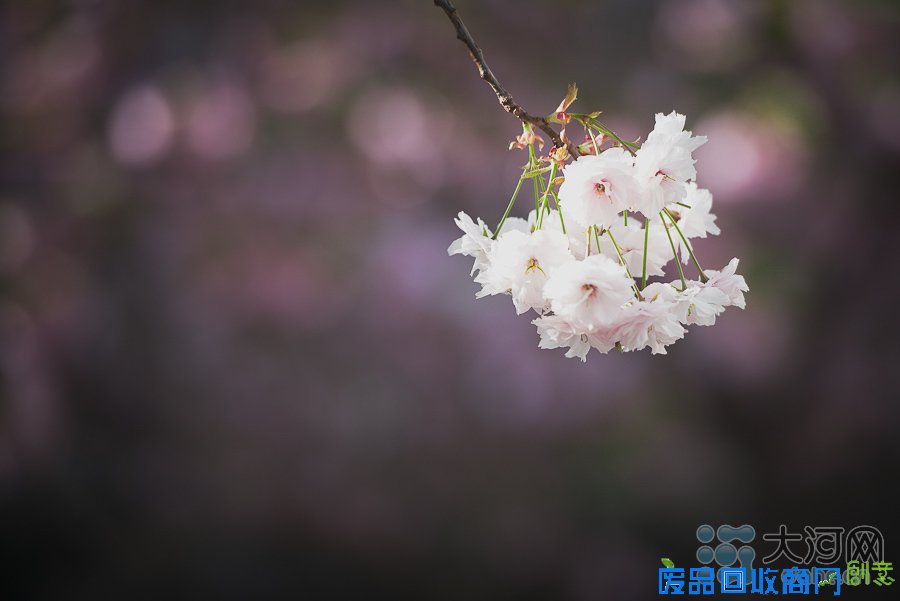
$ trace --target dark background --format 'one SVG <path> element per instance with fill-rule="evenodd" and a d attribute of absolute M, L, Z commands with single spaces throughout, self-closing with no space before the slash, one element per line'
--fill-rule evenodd
<path fill-rule="evenodd" d="M 521 130 L 479 78 L 444 15 L 427 0 L 347 2 L 176 2 L 20 0 L 0 3 L 0 592 L 4 599 L 138 599 L 143 598 L 644 599 L 654 596 L 660 556 L 693 567 L 698 524 L 753 524 L 759 534 L 788 527 L 875 525 L 886 535 L 887 561 L 900 561 L 898 519 L 898 194 L 900 154 L 900 6 L 889 0 L 464 1 L 457 4 L 499 78 L 529 111 L 546 114 L 556 106 L 570 80 L 580 84 L 579 109 L 600 111 L 623 136 L 646 135 L 656 112 L 677 109 L 709 143 L 698 152 L 699 184 L 714 191 L 722 236 L 697 243 L 701 262 L 716 269 L 737 255 L 750 286 L 747 310 L 728 309 L 714 328 L 695 328 L 664 357 L 641 353 L 593 355 L 587 365 L 538 348 L 535 329 L 501 296 L 475 302 L 468 260 L 445 256 L 459 209 L 497 222 L 524 158 L 505 146 Z M 871 585 L 866 598 L 892 594 Z"/>

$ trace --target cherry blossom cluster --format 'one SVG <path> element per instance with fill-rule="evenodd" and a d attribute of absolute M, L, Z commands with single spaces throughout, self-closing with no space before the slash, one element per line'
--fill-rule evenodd
<path fill-rule="evenodd" d="M 567 348 L 566 356 L 585 359 L 592 348 L 600 352 L 649 350 L 665 355 L 667 346 L 684 337 L 688 325 L 711 326 L 727 306 L 745 307 L 744 293 L 749 289 L 743 277 L 737 274 L 738 259 L 733 259 L 719 271 L 702 268 L 690 240 L 719 234 L 710 191 L 697 187 L 694 151 L 707 140 L 685 129 L 685 116 L 675 113 L 656 115 L 654 128 L 642 145 L 622 139 L 597 120 L 597 114 L 568 113 L 568 96 L 554 117 L 563 125 L 575 120 L 585 128 L 585 143 L 576 146 L 577 158 L 565 147 L 556 147 L 545 157 L 538 157 L 535 147 L 542 149 L 542 142 L 529 126 L 511 146 L 528 149 L 529 159 L 499 225 L 492 231 L 485 222 L 461 212 L 455 222 L 464 234 L 448 248 L 448 253 L 474 257 L 472 275 L 481 288 L 476 297 L 501 294 L 510 295 L 518 315 L 533 311 L 541 348 Z M 535 206 L 525 219 L 509 216 L 525 182 L 532 180 Z M 674 259 L 679 279 L 666 282 L 666 266 Z M 682 266 L 692 264 L 698 279 L 687 279 Z"/>

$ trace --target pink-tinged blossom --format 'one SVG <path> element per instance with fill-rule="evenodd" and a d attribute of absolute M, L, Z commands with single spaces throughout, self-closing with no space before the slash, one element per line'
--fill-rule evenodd
<path fill-rule="evenodd" d="M 617 221 L 620 213 L 636 202 L 639 188 L 634 178 L 634 158 L 622 148 L 611 148 L 598 155 L 583 155 L 565 168 L 563 174 L 565 179 L 560 187 L 559 194 L 560 202 L 565 215 L 585 227 L 595 224 L 609 225 Z"/>
<path fill-rule="evenodd" d="M 573 261 L 559 267 L 547 281 L 544 292 L 553 312 L 583 330 L 591 330 L 601 325 L 612 323 L 618 316 L 620 308 L 634 296 L 633 283 L 621 265 L 602 255 L 595 254 L 581 261 Z"/>
<path fill-rule="evenodd" d="M 709 279 L 706 283 L 706 287 L 713 287 L 723 292 L 728 298 L 728 302 L 725 306 L 736 306 L 743 309 L 747 306 L 744 297 L 744 293 L 750 291 L 744 277 L 735 273 L 739 263 L 739 259 L 733 258 L 721 271 L 711 270 L 705 270 L 705 273 Z"/>
<path fill-rule="evenodd" d="M 685 337 L 685 329 L 673 312 L 675 304 L 646 289 L 645 300 L 633 302 L 624 309 L 619 320 L 610 333 L 611 337 L 617 340 L 624 351 L 637 351 L 649 347 L 652 354 L 667 354 L 666 347 Z"/>

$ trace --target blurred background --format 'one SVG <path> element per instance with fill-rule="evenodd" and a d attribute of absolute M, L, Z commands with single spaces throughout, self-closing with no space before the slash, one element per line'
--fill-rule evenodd
<path fill-rule="evenodd" d="M 747 310 L 728 309 L 714 328 L 694 328 L 668 354 L 593 355 L 586 365 L 537 348 L 537 333 L 504 296 L 475 301 L 468 260 L 446 255 L 459 209 L 497 222 L 525 156 L 505 149 L 521 129 L 478 76 L 444 14 L 428 0 L 181 2 L 7 0 L 0 5 L 0 552 L 3 599 L 271 598 L 520 599 L 644 599 L 655 595 L 660 556 L 693 567 L 698 524 L 752 524 L 758 533 L 812 526 L 876 525 L 885 535 L 888 560 L 898 561 L 898 314 L 897 180 L 900 166 L 900 7 L 894 0 L 516 0 L 458 0 L 457 5 L 499 79 L 531 113 L 549 113 L 573 80 L 579 84 L 578 111 L 603 110 L 609 124 L 628 137 L 647 135 L 657 111 L 687 113 L 688 128 L 710 140 L 698 153 L 699 184 L 712 190 L 723 235 L 696 244 L 703 265 L 719 268 L 736 255 L 751 288 Z"/>

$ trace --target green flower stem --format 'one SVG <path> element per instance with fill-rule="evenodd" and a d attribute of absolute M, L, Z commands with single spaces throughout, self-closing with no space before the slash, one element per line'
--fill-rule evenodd
<path fill-rule="evenodd" d="M 496 240 L 513 206 L 518 195 L 525 177 L 524 172 L 523 175 L 520 177 L 509 203 L 492 237 L 492 239 Z"/>
<path fill-rule="evenodd" d="M 676 250 L 671 236 L 662 213 L 660 213 L 660 218 L 670 244 L 682 284 L 682 291 L 686 290 L 686 281 L 683 272 L 680 259 Z"/>
<path fill-rule="evenodd" d="M 687 249 L 691 259 L 699 273 L 701 282 L 707 282 L 708 278 L 705 274 L 690 245 L 677 224 L 676 221 L 667 208 L 664 208 L 663 211 L 669 218 Z"/>
<path fill-rule="evenodd" d="M 585 126 L 591 138 L 591 142 L 594 149 L 595 155 L 599 155 L 600 153 L 593 130 L 585 124 Z"/>
<path fill-rule="evenodd" d="M 612 243 L 619 258 L 621 264 L 624 268 L 628 276 L 631 280 L 633 288 L 638 299 L 643 301 L 643 298 L 634 281 L 634 277 L 631 273 L 623 256 L 610 230 L 607 229 L 603 231 L 609 238 Z M 600 246 L 598 237 L 597 242 L 598 252 Z M 596 225 L 595 227 L 595 235 L 596 233 Z"/>
<path fill-rule="evenodd" d="M 553 188 L 553 180 L 551 179 L 548 185 L 549 190 L 554 200 L 557 211 L 560 219 L 561 225 L 562 233 L 566 234 L 567 233 L 562 211 L 559 203 L 559 199 L 556 192 Z M 540 180 L 541 185 L 541 189 L 543 192 L 543 179 Z"/>
<path fill-rule="evenodd" d="M 648 245 L 649 223 L 649 218 L 645 218 L 645 222 L 644 226 L 645 230 L 644 239 L 643 255 L 642 276 L 642 280 L 641 289 L 643 290 L 647 285 L 647 267 Z"/>
<path fill-rule="evenodd" d="M 588 121 L 583 119 L 578 119 L 585 129 L 591 139 L 591 143 L 593 147 L 595 155 L 599 155 L 600 151 L 596 141 L 594 132 Z"/>
<path fill-rule="evenodd" d="M 626 142 L 606 126 L 595 118 L 591 118 L 591 122 L 598 130 L 612 138 L 630 153 L 634 156 L 636 155 L 635 149 L 640 147 L 634 143 Z"/>
<path fill-rule="evenodd" d="M 550 190 L 552 187 L 552 183 L 555 177 L 557 166 L 556 162 L 553 162 L 549 178 L 549 182 L 546 189 L 543 193 L 543 197 L 540 211 L 538 217 L 538 225 L 537 229 L 541 229 L 545 210 L 549 213 L 548 202 L 548 198 Z M 543 188 L 543 180 L 541 177 L 541 183 L 540 187 Z"/>
<path fill-rule="evenodd" d="M 532 171 L 537 165 L 537 161 L 534 150 L 533 145 L 529 145 L 529 162 L 527 171 Z M 537 178 L 532 176 L 535 200 L 535 205 L 536 219 L 539 212 L 539 194 Z"/>

